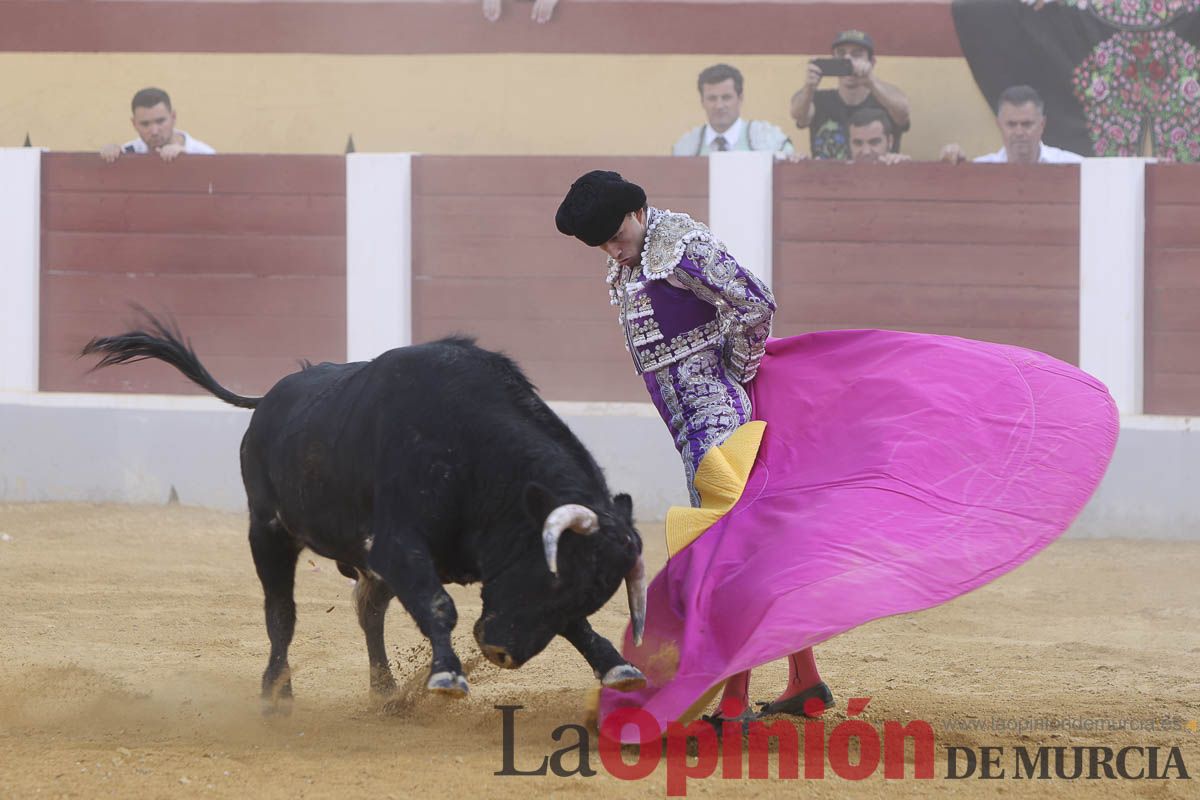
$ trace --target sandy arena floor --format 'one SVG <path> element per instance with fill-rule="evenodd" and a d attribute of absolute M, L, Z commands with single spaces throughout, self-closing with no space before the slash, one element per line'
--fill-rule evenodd
<path fill-rule="evenodd" d="M 395 797 L 664 796 L 665 764 L 645 781 L 624 782 L 607 775 L 593 752 L 594 777 L 495 777 L 502 766 L 500 704 L 518 704 L 515 765 L 526 770 L 560 746 L 549 735 L 560 724 L 581 720 L 592 677 L 581 656 L 559 642 L 518 672 L 503 671 L 482 662 L 468 632 L 479 611 L 477 588 L 452 587 L 461 617 L 455 643 L 470 673 L 472 696 L 456 703 L 424 695 L 428 647 L 397 603 L 389 616 L 388 647 L 407 692 L 397 709 L 382 711 L 368 701 L 365 647 L 353 615 L 351 587 L 329 562 L 303 554 L 297 582 L 298 628 L 291 655 L 297 703 L 291 718 L 264 722 L 256 693 L 267 650 L 260 591 L 245 540 L 243 516 L 189 508 L 34 504 L 0 506 L 0 797 Z M 934 780 L 883 781 L 881 769 L 867 781 L 727 781 L 717 777 L 689 782 L 689 795 L 818 796 L 1070 795 L 1200 797 L 1200 780 L 945 780 L 946 746 L 1139 746 L 1180 747 L 1189 773 L 1200 774 L 1200 734 L 1186 723 L 1200 717 L 1200 579 L 1200 544 L 1071 540 L 1058 543 L 1014 574 L 941 608 L 866 625 L 818 648 L 818 660 L 840 703 L 829 715 L 830 728 L 844 718 L 847 697 L 870 697 L 868 721 L 925 719 L 935 726 L 938 761 Z M 1174 730 L 1021 732 L 990 729 L 1043 718 L 1144 721 L 1175 716 L 1184 722 Z M 600 632 L 616 639 L 627 617 L 622 592 L 592 620 Z M 757 670 L 752 693 L 763 700 L 783 683 L 783 663 Z M 665 558 L 659 526 L 645 526 L 649 566 L 656 571 Z"/>

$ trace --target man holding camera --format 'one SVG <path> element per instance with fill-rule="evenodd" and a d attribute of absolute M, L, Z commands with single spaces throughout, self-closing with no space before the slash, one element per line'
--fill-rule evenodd
<path fill-rule="evenodd" d="M 216 151 L 210 146 L 175 127 L 176 113 L 172 106 L 170 97 L 165 91 L 154 87 L 147 87 L 137 92 L 131 102 L 132 116 L 131 121 L 139 137 L 122 145 L 113 143 L 104 146 L 100 151 L 100 155 L 106 162 L 113 163 L 123 154 L 137 154 L 156 153 L 164 161 L 172 161 L 182 154 L 194 154 L 211 155 Z"/>
<path fill-rule="evenodd" d="M 881 108 L 893 123 L 892 152 L 899 152 L 901 134 L 910 128 L 909 100 L 899 88 L 880 79 L 874 73 L 875 60 L 874 45 L 870 36 L 859 30 L 849 30 L 839 33 L 831 45 L 833 57 L 809 61 L 805 85 L 791 98 L 790 113 L 799 128 L 809 128 L 812 158 L 844 160 L 850 158 L 848 123 L 850 116 L 860 108 Z M 820 80 L 826 76 L 838 76 L 838 89 L 817 90 Z"/>

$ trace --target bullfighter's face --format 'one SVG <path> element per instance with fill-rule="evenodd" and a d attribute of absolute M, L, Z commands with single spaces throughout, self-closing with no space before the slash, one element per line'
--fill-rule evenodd
<path fill-rule="evenodd" d="M 620 227 L 609 241 L 599 246 L 610 258 L 624 266 L 640 266 L 642 249 L 645 243 L 646 231 L 646 212 L 644 208 L 627 214 Z"/>

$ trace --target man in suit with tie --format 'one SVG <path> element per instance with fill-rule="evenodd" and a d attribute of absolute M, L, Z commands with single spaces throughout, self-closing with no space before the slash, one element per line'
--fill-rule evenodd
<path fill-rule="evenodd" d="M 757 150 L 774 152 L 780 158 L 792 156 L 795 151 L 790 139 L 779 127 L 767 121 L 757 120 L 748 121 L 741 118 L 744 78 L 738 69 L 726 64 L 716 64 L 705 69 L 699 74 L 697 85 L 708 122 L 685 133 L 673 146 L 673 155 L 680 156 L 708 155 L 713 152 L 738 150 L 742 151 Z"/>

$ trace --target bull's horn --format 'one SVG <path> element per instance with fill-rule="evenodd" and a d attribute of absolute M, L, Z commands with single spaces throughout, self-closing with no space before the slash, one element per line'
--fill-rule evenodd
<path fill-rule="evenodd" d="M 627 575 L 625 580 L 632 627 L 634 646 L 638 646 L 642 644 L 645 625 L 647 598 L 647 590 L 645 576 L 645 566 L 643 558 L 640 554 L 636 562 Z"/>
<path fill-rule="evenodd" d="M 546 518 L 543 528 L 543 542 L 546 560 L 552 574 L 557 574 L 557 552 L 559 539 L 564 531 L 569 530 L 581 534 L 588 535 L 598 531 L 598 519 L 596 513 L 584 506 L 575 504 L 568 504 L 554 508 Z"/>

